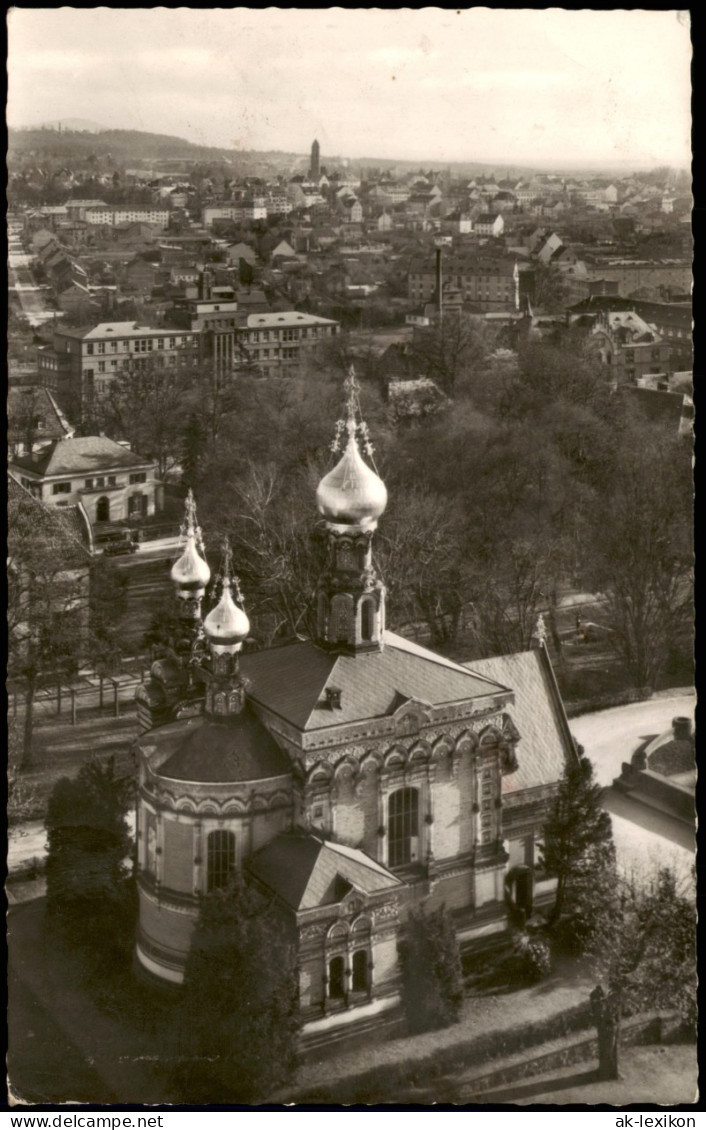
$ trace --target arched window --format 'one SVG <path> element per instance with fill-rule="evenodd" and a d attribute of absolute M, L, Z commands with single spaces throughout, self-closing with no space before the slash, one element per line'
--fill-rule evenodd
<path fill-rule="evenodd" d="M 373 639 L 374 625 L 374 603 L 369 599 L 365 599 L 361 605 L 361 637 L 363 641 L 370 641 Z"/>
<path fill-rule="evenodd" d="M 345 968 L 343 956 L 336 956 L 329 962 L 329 997 L 336 999 L 341 999 L 345 997 Z"/>
<path fill-rule="evenodd" d="M 352 988 L 353 992 L 364 992 L 368 990 L 368 955 L 367 950 L 360 950 L 353 953 L 352 972 Z"/>
<path fill-rule="evenodd" d="M 404 865 L 416 859 L 418 850 L 419 820 L 419 791 L 410 787 L 394 792 L 389 799 L 389 827 L 388 854 L 389 866 L 394 867 Z"/>
<path fill-rule="evenodd" d="M 96 522 L 108 522 L 110 519 L 110 502 L 108 498 L 103 496 L 98 499 L 96 506 Z"/>
<path fill-rule="evenodd" d="M 229 879 L 235 868 L 235 836 L 232 832 L 220 829 L 209 833 L 207 843 L 207 890 L 210 891 L 227 886 Z"/>

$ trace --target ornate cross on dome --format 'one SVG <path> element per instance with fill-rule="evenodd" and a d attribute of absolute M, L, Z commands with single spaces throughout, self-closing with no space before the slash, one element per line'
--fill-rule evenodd
<path fill-rule="evenodd" d="M 345 408 L 346 414 L 345 419 L 339 419 L 336 423 L 336 429 L 334 439 L 331 445 L 331 452 L 336 453 L 344 448 L 343 437 L 345 432 L 348 438 L 348 444 L 352 441 L 357 444 L 359 438 L 363 449 L 368 456 L 372 458 L 374 449 L 369 437 L 368 425 L 362 420 L 359 397 L 359 386 L 353 365 L 351 365 L 344 381 L 344 391 L 346 395 Z"/>
<path fill-rule="evenodd" d="M 228 588 L 230 589 L 239 605 L 243 606 L 243 599 L 238 576 L 233 573 L 232 568 L 232 563 L 233 559 L 232 548 L 227 534 L 223 539 L 222 556 L 222 563 L 220 572 L 216 578 L 216 583 L 220 582 L 223 589 Z"/>
<path fill-rule="evenodd" d="M 195 545 L 201 554 L 205 556 L 205 550 L 202 532 L 197 520 L 196 504 L 192 489 L 189 487 L 185 503 L 185 516 L 180 529 L 180 540 L 187 540 L 190 536 L 194 538 Z"/>

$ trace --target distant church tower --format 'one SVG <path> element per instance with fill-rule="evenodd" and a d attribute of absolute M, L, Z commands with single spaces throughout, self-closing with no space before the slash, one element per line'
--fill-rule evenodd
<path fill-rule="evenodd" d="M 320 177 L 320 148 L 318 140 L 314 140 L 311 148 L 310 179 L 313 181 L 317 181 Z"/>

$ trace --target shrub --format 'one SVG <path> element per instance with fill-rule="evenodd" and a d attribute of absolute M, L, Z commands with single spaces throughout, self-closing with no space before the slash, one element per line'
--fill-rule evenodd
<path fill-rule="evenodd" d="M 510 980 L 513 984 L 526 985 L 536 984 L 550 974 L 552 965 L 550 947 L 547 940 L 538 935 L 531 935 L 525 932 L 519 932 L 514 940 L 512 952 L 508 958 L 506 967 Z"/>

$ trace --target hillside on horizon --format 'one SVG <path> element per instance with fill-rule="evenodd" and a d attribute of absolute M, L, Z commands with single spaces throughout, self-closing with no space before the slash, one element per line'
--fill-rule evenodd
<path fill-rule="evenodd" d="M 60 121 L 61 129 L 52 124 L 8 129 L 8 162 L 25 157 L 85 160 L 92 156 L 110 160 L 117 165 L 184 160 L 189 163 L 217 163 L 230 166 L 236 174 L 256 175 L 260 172 L 308 167 L 309 154 L 272 150 L 243 150 L 202 145 L 180 137 L 136 130 L 108 129 L 86 119 L 68 119 Z M 395 169 L 402 173 L 424 170 L 446 171 L 458 177 L 492 173 L 501 176 L 523 176 L 549 171 L 595 175 L 600 173 L 625 175 L 650 166 L 628 160 L 574 164 L 557 163 L 517 164 L 509 160 L 494 162 L 471 159 L 459 162 L 372 157 L 350 158 L 322 153 L 321 165 L 335 167 Z"/>

